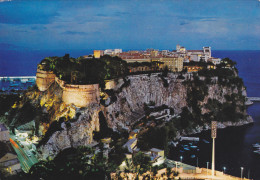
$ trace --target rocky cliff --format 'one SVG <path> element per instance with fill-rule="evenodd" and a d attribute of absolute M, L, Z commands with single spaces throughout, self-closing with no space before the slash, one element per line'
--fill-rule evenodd
<path fill-rule="evenodd" d="M 186 97 L 187 99 L 187 89 L 183 83 L 184 80 L 177 79 L 177 74 L 169 73 L 167 77 L 163 77 L 167 84 L 167 87 L 165 87 L 164 82 L 159 73 L 155 74 L 157 73 L 149 75 L 145 74 L 141 75 L 137 75 L 129 76 L 126 78 L 129 83 L 128 87 L 121 88 L 121 91 L 116 90 L 115 93 L 117 100 L 113 103 L 108 106 L 103 108 L 107 119 L 108 125 L 115 130 L 119 127 L 130 128 L 132 124 L 136 122 L 140 118 L 144 115 L 144 104 L 148 104 L 151 102 L 155 103 L 155 106 L 160 106 L 164 104 L 168 106 L 173 108 L 178 115 L 181 111 L 182 107 L 187 105 Z"/>
<path fill-rule="evenodd" d="M 131 126 L 144 115 L 144 104 L 149 104 L 151 101 L 156 106 L 166 105 L 174 109 L 175 114 L 180 114 L 183 107 L 188 107 L 193 112 L 192 104 L 189 96 L 192 86 L 190 83 L 194 81 L 194 80 L 191 74 L 186 74 L 183 79 L 178 78 L 178 74 L 170 73 L 165 77 L 155 73 L 150 75 L 146 74 L 129 76 L 126 78 L 129 83 L 127 87 L 121 89 L 121 91 L 115 90 L 116 101 L 106 107 L 101 108 L 105 113 L 109 126 L 115 130 L 119 127 L 122 127 L 126 129 L 131 129 Z M 239 87 L 234 84 L 226 85 L 222 85 L 218 83 L 217 78 L 213 78 L 209 84 L 203 83 L 206 88 L 204 95 L 205 97 L 195 105 L 201 109 L 201 114 L 204 115 L 210 112 L 209 104 L 209 100 L 216 100 L 220 105 L 226 103 L 231 100 L 227 100 L 228 97 L 235 96 L 232 100 L 236 109 L 237 112 L 244 116 L 248 116 L 246 110 L 244 107 L 244 99 L 247 95 L 246 90 L 244 86 Z M 228 125 L 233 125 L 244 124 L 241 122 L 252 122 L 252 119 L 247 117 L 239 120 L 234 123 L 225 123 Z M 201 82 L 205 82 L 205 78 L 201 77 Z"/>
<path fill-rule="evenodd" d="M 9 114 L 15 114 L 11 112 L 13 111 L 17 112 L 17 115 L 13 118 L 9 124 L 15 124 L 12 122 L 19 122 L 19 120 L 24 113 L 20 113 L 26 104 L 30 103 L 31 107 L 30 112 L 24 112 L 27 114 L 34 114 L 33 118 L 36 123 L 36 131 L 38 128 L 38 134 L 45 136 L 40 142 L 38 146 L 39 158 L 45 159 L 49 156 L 53 157 L 62 150 L 70 147 L 74 147 L 91 144 L 93 141 L 93 131 L 99 131 L 99 112 L 101 111 L 101 107 L 97 104 L 90 104 L 89 106 L 82 108 L 77 108 L 75 105 L 71 104 L 68 105 L 62 101 L 63 92 L 61 88 L 58 83 L 54 82 L 47 90 L 43 92 L 37 89 L 31 89 L 25 93 L 21 101 L 17 102 Z M 18 123 L 17 126 L 19 127 L 22 123 Z M 37 109 L 37 113 L 34 113 L 35 109 Z"/>
<path fill-rule="evenodd" d="M 96 105 L 92 105 L 87 108 L 84 108 L 84 110 L 78 110 L 78 114 L 80 111 L 80 115 L 74 121 L 72 120 L 66 122 L 62 122 L 60 127 L 62 128 L 58 131 L 54 132 L 50 137 L 45 144 L 41 145 L 38 150 L 40 151 L 39 157 L 45 159 L 49 156 L 53 157 L 62 150 L 71 147 L 85 146 L 90 145 L 93 141 L 93 132 L 95 131 L 99 131 L 99 117 L 100 107 Z"/>
<path fill-rule="evenodd" d="M 44 92 L 37 90 L 30 91 L 25 95 L 31 102 L 35 106 L 40 106 L 41 112 L 47 116 L 40 117 L 40 133 L 45 134 L 45 138 L 39 147 L 41 159 L 50 156 L 54 156 L 63 149 L 70 147 L 76 147 L 81 145 L 85 145 L 93 143 L 93 131 L 99 131 L 100 127 L 99 112 L 102 111 L 106 119 L 108 126 L 115 131 L 119 131 L 123 129 L 131 130 L 132 125 L 145 115 L 144 110 L 144 105 L 152 102 L 156 106 L 165 105 L 174 109 L 174 114 L 180 114 L 183 107 L 188 107 L 192 113 L 194 110 L 194 105 L 190 99 L 191 89 L 199 89 L 200 87 L 191 85 L 194 80 L 191 74 L 186 74 L 180 78 L 179 74 L 169 73 L 163 76 L 161 73 L 154 73 L 150 74 L 132 75 L 123 79 L 119 79 L 112 89 L 99 92 L 104 95 L 101 103 L 92 104 L 87 107 L 78 108 L 72 104 L 66 105 L 62 100 L 62 90 L 56 82 L 50 86 L 48 90 Z M 229 86 L 219 84 L 216 78 L 209 83 L 205 85 L 203 97 L 197 104 L 201 110 L 202 115 L 206 114 L 210 112 L 209 104 L 209 100 L 216 100 L 221 104 L 228 102 L 235 103 L 236 111 L 243 115 L 244 119 L 234 123 L 228 122 L 222 122 L 223 126 L 237 125 L 252 122 L 251 118 L 247 116 L 246 109 L 244 108 L 244 97 L 246 93 L 244 86 L 239 87 L 233 84 Z M 51 123 L 57 121 L 61 118 L 63 118 L 57 128 L 52 127 Z M 199 125 L 193 132 L 200 132 L 203 128 Z M 201 83 L 205 81 L 202 77 Z M 204 129 L 210 128 L 206 125 Z"/>

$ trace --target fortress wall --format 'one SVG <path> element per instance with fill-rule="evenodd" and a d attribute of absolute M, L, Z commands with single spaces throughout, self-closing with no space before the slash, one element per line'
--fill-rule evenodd
<path fill-rule="evenodd" d="M 43 71 L 38 69 L 36 75 L 36 84 L 39 90 L 42 91 L 46 91 L 49 87 L 55 80 L 55 74 L 51 71 Z"/>
<path fill-rule="evenodd" d="M 63 94 L 62 99 L 64 103 L 69 104 L 73 104 L 78 107 L 84 107 L 90 105 L 90 104 L 99 103 L 100 96 L 99 93 L 99 84 L 83 85 L 75 85 L 65 84 L 65 85 L 63 88 Z"/>
<path fill-rule="evenodd" d="M 62 99 L 65 104 L 73 104 L 78 107 L 84 107 L 90 104 L 99 103 L 100 96 L 99 93 L 99 84 L 81 85 L 66 84 L 66 82 L 62 80 L 61 81 L 58 77 L 57 78 L 53 72 L 49 72 L 45 71 L 37 70 L 36 77 L 36 82 L 37 86 L 40 91 L 46 91 L 49 87 L 55 80 L 63 90 L 63 92 Z"/>

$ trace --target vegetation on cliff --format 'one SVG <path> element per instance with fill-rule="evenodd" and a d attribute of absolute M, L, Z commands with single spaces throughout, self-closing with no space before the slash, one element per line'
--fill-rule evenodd
<path fill-rule="evenodd" d="M 187 96 L 187 100 L 189 107 L 191 111 L 189 119 L 191 120 L 194 125 L 203 125 L 203 123 L 208 122 L 215 120 L 222 122 L 229 121 L 234 122 L 239 120 L 245 118 L 245 97 L 243 94 L 243 89 L 245 89 L 242 79 L 238 77 L 237 73 L 237 69 L 235 67 L 236 63 L 228 58 L 224 58 L 221 62 L 216 69 L 204 69 L 198 72 L 198 76 L 194 75 L 194 81 L 187 81 L 187 87 L 188 91 Z M 214 99 L 208 98 L 207 100 L 205 99 L 208 95 L 208 86 L 213 84 L 217 83 L 220 94 L 222 93 L 223 88 L 228 88 L 232 91 L 230 93 L 225 95 L 225 101 L 221 103 L 218 99 L 212 98 Z M 212 82 L 211 77 L 217 78 L 217 82 Z M 206 108 L 207 112 L 202 114 L 202 108 Z M 205 77 L 205 80 L 201 79 L 201 77 Z"/>
<path fill-rule="evenodd" d="M 53 71 L 56 75 L 56 76 L 70 84 L 96 84 L 98 83 L 103 84 L 104 80 L 116 78 L 125 76 L 128 72 L 127 66 L 127 62 L 118 57 L 112 57 L 108 55 L 103 55 L 100 59 L 80 57 L 76 59 L 71 57 L 67 54 L 62 57 L 50 57 L 43 59 L 39 65 L 38 64 L 38 69 L 46 71 Z"/>
<path fill-rule="evenodd" d="M 11 95 L 1 95 L 0 99 L 0 104 L 1 108 L 0 113 L 0 121 L 4 123 L 14 132 L 14 128 L 16 128 L 21 125 L 25 124 L 33 120 L 35 120 L 37 124 L 42 117 L 42 113 L 40 107 L 34 104 L 31 100 L 26 94 L 26 93 L 35 91 L 35 87 L 32 87 L 26 92 L 22 96 L 13 94 Z"/>
<path fill-rule="evenodd" d="M 1 94 L 0 97 L 0 116 L 3 116 L 6 112 L 10 110 L 10 109 L 14 104 L 15 102 L 20 100 L 20 98 L 21 100 L 20 95 L 16 94 L 12 94 L 8 95 L 9 94 L 4 95 L 6 94 Z"/>

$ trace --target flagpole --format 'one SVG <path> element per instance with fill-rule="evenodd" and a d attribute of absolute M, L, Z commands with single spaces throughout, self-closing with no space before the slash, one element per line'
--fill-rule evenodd
<path fill-rule="evenodd" d="M 211 138 L 213 139 L 212 146 L 212 176 L 214 176 L 215 172 L 214 174 L 215 170 L 215 138 Z"/>
<path fill-rule="evenodd" d="M 215 176 L 215 140 L 217 133 L 217 121 L 212 121 L 211 124 L 211 129 L 212 145 L 212 168 L 211 166 L 212 170 L 212 177 Z"/>

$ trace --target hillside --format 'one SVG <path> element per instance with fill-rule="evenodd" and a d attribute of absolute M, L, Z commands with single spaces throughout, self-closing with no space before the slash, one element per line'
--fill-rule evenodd
<path fill-rule="evenodd" d="M 124 77 L 107 81 L 106 82 L 105 88 L 95 89 L 91 89 L 91 93 L 98 93 L 95 97 L 100 99 L 93 101 L 89 98 L 89 89 L 84 85 L 70 85 L 63 81 L 56 78 L 52 80 L 46 91 L 41 91 L 36 87 L 29 90 L 24 94 L 20 101 L 15 104 L 10 111 L 6 119 L 6 123 L 14 128 L 32 120 L 36 122 L 36 134 L 44 136 L 38 146 L 39 156 L 46 158 L 49 156 L 54 156 L 59 152 L 65 148 L 91 144 L 101 138 L 113 136 L 113 132 L 121 133 L 128 132 L 137 127 L 138 122 L 141 123 L 143 128 L 151 128 L 146 124 L 157 124 L 153 129 L 158 133 L 162 127 L 168 129 L 165 136 L 167 141 L 175 138 L 181 134 L 189 134 L 202 131 L 204 129 L 208 129 L 211 121 L 216 120 L 220 122 L 218 127 L 223 127 L 235 125 L 240 125 L 252 122 L 252 118 L 247 115 L 245 104 L 246 90 L 241 79 L 237 76 L 237 72 L 235 68 L 227 68 L 219 67 L 215 70 L 208 70 L 197 73 L 173 73 L 169 72 L 140 74 L 138 75 L 128 75 Z M 169 109 L 172 116 L 167 122 L 161 120 L 157 120 L 153 117 L 149 116 L 151 112 L 151 108 L 160 110 Z M 74 95 L 64 98 L 64 94 L 68 87 L 73 88 Z M 79 106 L 72 103 L 75 101 L 91 101 L 86 106 Z M 139 137 L 140 142 L 145 140 L 145 132 L 142 132 Z M 159 143 L 154 145 L 162 148 L 163 145 Z M 68 97 L 71 101 L 68 104 Z M 152 145 L 148 143 L 148 147 Z"/>

